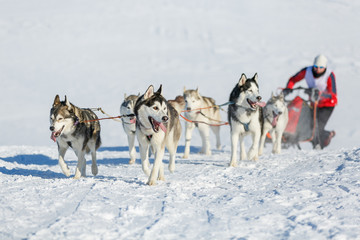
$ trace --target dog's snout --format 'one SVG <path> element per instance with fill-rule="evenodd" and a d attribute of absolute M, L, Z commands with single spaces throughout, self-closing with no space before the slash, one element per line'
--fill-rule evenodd
<path fill-rule="evenodd" d="M 55 127 L 54 126 L 50 126 L 50 131 L 54 131 L 55 129 Z"/>
<path fill-rule="evenodd" d="M 278 111 L 280 112 L 277 114 L 281 115 L 282 113 L 282 111 Z"/>
<path fill-rule="evenodd" d="M 162 119 L 163 122 L 167 122 L 169 118 L 167 116 L 163 116 Z"/>
<path fill-rule="evenodd" d="M 189 107 L 187 107 L 186 110 L 191 111 L 191 108 Z"/>
<path fill-rule="evenodd" d="M 259 95 L 256 99 L 259 101 L 262 99 L 261 95 L 260 97 Z"/>

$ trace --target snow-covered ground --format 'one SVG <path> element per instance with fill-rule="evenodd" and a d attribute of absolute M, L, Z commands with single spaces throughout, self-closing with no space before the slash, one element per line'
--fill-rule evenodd
<path fill-rule="evenodd" d="M 142 173 L 140 161 L 133 165 L 128 165 L 128 154 L 125 147 L 105 147 L 98 152 L 99 176 L 77 180 L 66 178 L 61 172 L 56 160 L 57 154 L 56 147 L 0 147 L 1 165 L 0 214 L 0 239 L 198 239 L 359 239 L 360 185 L 359 175 L 360 167 L 360 149 L 343 149 L 328 151 L 302 151 L 286 150 L 279 157 L 268 153 L 257 162 L 243 161 L 238 168 L 229 168 L 229 149 L 217 151 L 210 157 L 194 154 L 199 149 L 194 149 L 190 159 L 183 159 L 178 155 L 175 174 L 171 174 L 166 170 L 165 174 L 166 180 L 153 187 L 146 185 L 147 177 Z M 74 172 L 76 162 L 75 154 L 69 152 L 68 156 L 70 167 Z M 90 175 L 90 162 L 88 162 L 88 175 Z"/>
<path fill-rule="evenodd" d="M 0 239 L 356 239 L 360 237 L 359 166 L 360 113 L 357 103 L 360 69 L 360 15 L 360 2 L 356 0 L 251 1 L 239 0 L 218 1 L 212 0 L 183 1 L 153 0 L 124 1 L 68 0 L 61 1 L 45 0 L 0 0 L 0 105 L 2 114 L 0 120 Z M 76 180 L 66 178 L 57 165 L 57 146 L 50 140 L 49 111 L 56 94 L 67 95 L 71 102 L 80 107 L 102 107 L 107 113 L 117 116 L 124 94 L 143 93 L 151 83 L 157 88 L 162 83 L 165 98 L 171 99 L 182 94 L 183 88 L 199 88 L 200 93 L 214 98 L 218 104 L 227 102 L 231 90 L 243 72 L 250 76 L 258 72 L 261 94 L 265 100 L 280 87 L 284 87 L 289 77 L 311 63 L 318 53 L 326 54 L 337 78 L 339 102 L 327 127 L 337 133 L 330 146 L 323 151 L 312 151 L 307 143 L 302 144 L 304 150 L 287 149 L 280 155 L 271 155 L 269 145 L 258 162 L 243 161 L 238 168 L 227 168 L 230 158 L 229 126 L 222 127 L 221 133 L 223 148 L 209 157 L 197 154 L 198 148 L 193 146 L 190 159 L 181 159 L 185 137 L 181 138 L 175 174 L 165 173 L 166 180 L 153 187 L 145 185 L 146 179 L 138 160 L 135 165 L 128 165 L 127 140 L 120 124 L 110 120 L 101 122 L 103 146 L 98 153 L 99 176 Z M 75 155 L 70 150 L 66 156 L 73 172 L 76 164 Z M 193 144 L 198 147 L 201 143 L 199 135 L 194 133 Z"/>

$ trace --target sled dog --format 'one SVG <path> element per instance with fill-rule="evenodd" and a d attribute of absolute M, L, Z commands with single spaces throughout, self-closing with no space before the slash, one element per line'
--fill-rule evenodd
<path fill-rule="evenodd" d="M 181 135 L 181 126 L 177 111 L 170 105 L 162 95 L 162 84 L 155 93 L 152 84 L 141 97 L 140 96 L 135 105 L 134 111 L 136 118 L 136 133 L 139 144 L 142 167 L 145 174 L 149 176 L 147 184 L 152 185 L 156 184 L 156 180 L 164 180 L 164 166 L 162 161 L 166 146 L 170 154 L 169 167 L 168 167 L 171 173 L 175 170 L 175 156 L 179 139 Z M 155 156 L 154 162 L 151 173 L 149 169 L 149 156 L 148 154 L 150 145 L 151 146 Z"/>
<path fill-rule="evenodd" d="M 188 158 L 190 151 L 190 144 L 194 128 L 197 127 L 199 131 L 202 141 L 202 148 L 200 152 L 207 155 L 211 155 L 210 143 L 209 136 L 209 129 L 211 128 L 216 137 L 216 146 L 219 150 L 221 146 L 220 139 L 220 126 L 209 126 L 209 124 L 218 124 L 221 120 L 219 107 L 215 105 L 215 100 L 211 98 L 202 96 L 199 93 L 198 88 L 195 90 L 187 90 L 184 88 L 183 96 L 184 96 L 186 107 L 185 113 L 185 117 L 191 121 L 200 122 L 200 123 L 186 122 L 185 133 L 185 147 L 184 154 L 183 158 Z"/>
<path fill-rule="evenodd" d="M 92 110 L 79 108 L 69 102 L 65 95 L 65 101 L 60 101 L 59 95 L 56 95 L 53 105 L 50 111 L 50 123 L 51 139 L 56 142 L 57 142 L 59 155 L 59 164 L 63 172 L 66 176 L 70 176 L 70 171 L 64 160 L 65 153 L 70 146 L 73 149 L 78 159 L 77 165 L 74 178 L 76 179 L 86 176 L 86 163 L 85 154 L 91 152 L 92 160 L 92 173 L 94 176 L 98 174 L 98 169 L 96 159 L 96 150 L 101 146 L 100 129 L 100 125 L 99 121 L 83 122 L 85 120 L 94 120 L 98 118 Z"/>
<path fill-rule="evenodd" d="M 229 100 L 231 103 L 228 108 L 228 121 L 230 126 L 231 138 L 231 157 L 230 166 L 237 167 L 237 146 L 240 139 L 240 160 L 250 159 L 251 160 L 258 160 L 258 149 L 261 132 L 260 113 L 261 109 L 265 104 L 261 100 L 261 96 L 259 95 L 258 78 L 257 72 L 253 78 L 247 78 L 245 74 L 242 74 L 239 81 L 231 92 Z M 252 145 L 249 150 L 248 154 L 246 154 L 244 141 L 244 137 L 249 134 L 252 136 Z"/>
<path fill-rule="evenodd" d="M 279 95 L 275 97 L 273 93 L 263 110 L 263 121 L 262 132 L 259 150 L 259 155 L 262 155 L 266 138 L 267 133 L 270 132 L 271 138 L 273 144 L 272 153 L 277 154 L 281 154 L 281 142 L 283 133 L 287 125 L 288 121 L 288 110 L 285 102 L 283 92 Z"/>
<path fill-rule="evenodd" d="M 121 119 L 123 128 L 127 136 L 129 147 L 129 155 L 130 157 L 129 164 L 131 164 L 135 163 L 136 159 L 135 139 L 136 137 L 136 117 L 135 119 L 134 111 L 134 107 L 139 95 L 131 95 L 127 96 L 126 93 L 124 96 L 124 100 L 121 105 L 120 110 L 120 112 L 121 116 L 123 116 L 134 115 L 134 116 L 127 117 L 123 117 Z"/>
<path fill-rule="evenodd" d="M 184 97 L 179 95 L 180 96 L 178 96 L 173 100 L 168 100 L 168 101 L 175 109 L 178 113 L 180 116 L 181 112 L 185 109 L 185 102 Z"/>

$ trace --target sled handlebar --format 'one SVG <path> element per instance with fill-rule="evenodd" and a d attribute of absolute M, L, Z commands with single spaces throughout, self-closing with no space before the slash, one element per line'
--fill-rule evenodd
<path fill-rule="evenodd" d="M 320 91 L 318 89 L 314 88 L 307 88 L 301 87 L 297 87 L 292 89 L 288 88 L 284 88 L 282 91 L 285 97 L 289 94 L 293 92 L 294 90 L 297 91 L 302 91 L 309 96 L 309 102 L 314 102 L 319 100 L 320 95 Z M 287 101 L 289 102 L 288 99 Z"/>

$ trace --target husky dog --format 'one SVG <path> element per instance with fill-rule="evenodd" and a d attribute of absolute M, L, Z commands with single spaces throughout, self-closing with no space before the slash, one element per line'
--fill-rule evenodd
<path fill-rule="evenodd" d="M 259 94 L 258 79 L 257 72 L 252 79 L 248 79 L 245 74 L 242 74 L 239 81 L 231 92 L 229 100 L 232 104 L 228 108 L 228 121 L 230 125 L 231 137 L 231 159 L 230 166 L 237 167 L 237 147 L 240 137 L 240 160 L 244 160 L 248 158 L 250 160 L 258 160 L 258 149 L 261 132 L 260 113 L 261 109 L 259 107 L 264 107 L 266 103 L 260 102 L 261 98 Z M 244 137 L 249 134 L 251 134 L 253 143 L 247 155 L 246 153 L 244 141 Z"/>
<path fill-rule="evenodd" d="M 168 101 L 175 109 L 178 113 L 180 116 L 181 112 L 185 109 L 185 102 L 184 97 L 179 95 L 180 96 L 178 96 L 173 100 L 168 100 Z"/>
<path fill-rule="evenodd" d="M 190 120 L 197 123 L 190 122 L 186 122 L 185 143 L 184 158 L 188 158 L 190 151 L 190 144 L 194 128 L 197 127 L 201 136 L 202 140 L 202 148 L 200 152 L 207 155 L 211 155 L 210 143 L 209 138 L 209 124 L 218 124 L 221 120 L 219 107 L 215 105 L 215 100 L 211 98 L 202 96 L 199 93 L 198 88 L 195 90 L 188 90 L 184 89 L 183 95 L 185 100 L 186 106 L 185 117 Z M 220 126 L 210 126 L 211 130 L 212 130 L 216 137 L 216 146 L 219 150 L 221 146 L 220 139 Z"/>
<path fill-rule="evenodd" d="M 162 161 L 166 146 L 170 154 L 169 167 L 170 172 L 175 171 L 175 156 L 179 139 L 181 135 L 181 127 L 177 111 L 170 105 L 162 95 L 162 84 L 155 93 L 152 84 L 141 97 L 140 96 L 135 105 L 134 111 L 136 118 L 136 134 L 138 139 L 142 164 L 142 168 L 145 174 L 149 176 L 148 185 L 152 185 L 156 184 L 156 180 L 164 180 L 164 166 Z M 150 145 L 151 146 L 155 156 L 153 167 L 150 174 L 149 165 L 149 156 L 148 154 Z"/>
<path fill-rule="evenodd" d="M 71 147 L 74 151 L 78 158 L 78 161 L 74 178 L 76 179 L 86 176 L 86 163 L 85 154 L 91 151 L 92 159 L 92 175 L 97 175 L 98 171 L 96 159 L 96 150 L 101 146 L 100 131 L 100 125 L 99 121 L 91 121 L 97 119 L 97 117 L 95 113 L 89 109 L 82 109 L 75 106 L 69 102 L 65 95 L 65 101 L 61 101 L 57 94 L 50 112 L 50 123 L 51 139 L 57 142 L 59 155 L 59 164 L 63 172 L 66 176 L 70 176 L 70 171 L 64 160 L 64 156 L 68 148 Z M 88 120 L 91 122 L 83 122 Z"/>
<path fill-rule="evenodd" d="M 135 163 L 136 159 L 135 139 L 136 135 L 135 136 L 136 130 L 136 120 L 135 115 L 132 117 L 123 117 L 121 118 L 123 127 L 124 130 L 127 135 L 129 147 L 129 153 L 130 157 L 129 164 L 131 164 Z M 139 95 L 131 95 L 127 96 L 125 93 L 123 102 L 121 105 L 120 109 L 120 113 L 122 116 L 129 115 L 133 115 L 134 113 L 134 107 Z"/>
<path fill-rule="evenodd" d="M 288 110 L 284 100 L 284 96 L 282 92 L 278 97 L 273 94 L 263 109 L 263 121 L 262 132 L 259 150 L 259 155 L 262 155 L 264 147 L 266 136 L 269 131 L 270 131 L 272 141 L 273 145 L 272 153 L 279 154 L 281 153 L 281 142 L 283 133 L 287 125 L 288 121 Z"/>

